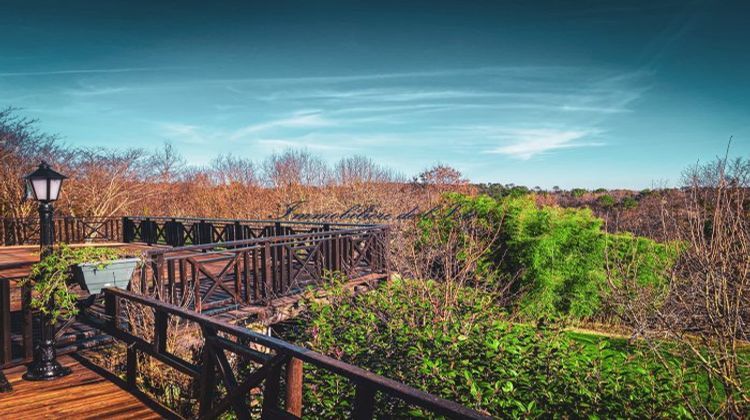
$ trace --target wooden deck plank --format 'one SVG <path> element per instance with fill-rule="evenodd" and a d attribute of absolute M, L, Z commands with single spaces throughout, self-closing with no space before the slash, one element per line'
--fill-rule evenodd
<path fill-rule="evenodd" d="M 73 373 L 63 378 L 47 382 L 30 382 L 22 380 L 22 375 L 27 368 L 20 366 L 3 371 L 13 387 L 13 392 L 0 394 L 0 418 L 48 418 L 52 419 L 67 418 L 85 419 L 92 418 L 116 418 L 161 419 L 166 413 L 154 411 L 157 407 L 148 404 L 119 386 L 110 378 L 104 377 L 102 373 L 91 369 L 80 361 L 69 356 L 64 356 L 59 359 L 62 364 L 72 369 Z"/>

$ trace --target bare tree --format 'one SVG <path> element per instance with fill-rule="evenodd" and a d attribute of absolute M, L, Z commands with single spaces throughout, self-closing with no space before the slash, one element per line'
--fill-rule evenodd
<path fill-rule="evenodd" d="M 378 165 L 371 159 L 365 156 L 356 155 L 354 156 L 342 158 L 335 166 L 334 172 L 336 181 L 339 185 L 346 185 L 366 183 L 380 183 L 391 182 L 398 178 L 391 170 Z"/>
<path fill-rule="evenodd" d="M 171 142 L 165 141 L 162 146 L 162 148 L 155 151 L 148 160 L 148 167 L 158 182 L 170 182 L 178 179 L 182 174 L 185 169 L 186 163 L 184 157 L 174 147 Z"/>
<path fill-rule="evenodd" d="M 56 159 L 60 158 L 65 159 L 67 155 L 66 151 L 58 146 L 55 136 L 40 133 L 35 127 L 36 121 L 18 116 L 18 110 L 13 108 L 0 109 L 0 217 L 25 218 L 31 215 L 34 209 L 33 204 L 24 200 L 25 194 L 23 176 L 29 173 L 43 160 L 60 168 L 60 163 Z"/>
<path fill-rule="evenodd" d="M 447 165 L 442 164 L 438 164 L 425 170 L 418 175 L 418 182 L 423 184 L 444 186 L 451 185 L 463 185 L 468 184 L 468 180 L 463 177 L 460 171 Z"/>
<path fill-rule="evenodd" d="M 118 215 L 126 211 L 135 211 L 140 213 L 140 209 L 136 208 L 136 203 L 143 203 L 158 192 L 150 183 L 151 179 L 146 178 L 142 175 L 148 173 L 145 166 L 145 155 L 142 150 L 136 149 L 121 151 L 112 151 L 104 149 L 82 149 L 77 151 L 71 167 L 74 171 L 67 188 L 71 215 L 98 217 L 105 217 Z"/>
<path fill-rule="evenodd" d="M 396 270 L 400 275 L 423 282 L 434 280 L 445 283 L 443 296 L 428 296 L 442 316 L 449 317 L 462 288 L 469 286 L 484 289 L 496 295 L 498 305 L 508 304 L 512 298 L 513 279 L 497 270 L 489 269 L 487 264 L 481 264 L 484 259 L 496 257 L 502 259 L 501 255 L 489 256 L 497 251 L 504 215 L 498 215 L 496 220 L 481 219 L 454 207 L 450 202 L 444 202 L 440 210 L 434 212 L 429 216 L 432 220 L 426 223 L 415 220 L 406 221 L 396 226 L 393 232 L 393 244 L 392 261 Z M 431 287 L 421 287 L 421 293 L 431 293 Z"/>
<path fill-rule="evenodd" d="M 211 175 L 214 182 L 218 185 L 222 185 L 239 184 L 247 186 L 256 186 L 258 182 L 256 174 L 255 166 L 251 160 L 234 156 L 228 155 L 220 155 L 211 162 Z"/>
<path fill-rule="evenodd" d="M 707 389 L 696 393 L 696 398 L 688 402 L 694 416 L 742 418 L 750 413 L 750 382 L 747 377 L 750 367 L 750 361 L 742 353 L 750 340 L 750 228 L 750 161 L 739 159 L 730 162 L 726 157 L 707 164 L 698 164 L 686 171 L 683 176 L 684 186 L 680 193 L 682 204 L 678 209 L 663 212 L 665 230 L 671 231 L 683 249 L 675 269 L 665 298 L 646 295 L 647 299 L 632 297 L 645 292 L 633 280 L 613 285 L 615 294 L 620 296 L 620 309 L 622 314 L 635 328 L 635 334 L 644 336 L 659 356 L 663 357 L 662 341 L 653 339 L 653 335 L 670 338 L 669 351 L 676 352 L 679 360 L 696 365 L 699 371 L 708 378 Z M 717 400 L 724 402 L 718 409 L 709 402 Z M 666 368 L 673 368 L 671 361 L 663 359 Z M 620 268 L 618 276 L 628 271 Z"/>
<path fill-rule="evenodd" d="M 330 180 L 330 170 L 324 161 L 306 150 L 292 149 L 287 149 L 283 153 L 279 154 L 274 153 L 263 162 L 263 168 L 266 182 L 269 186 L 279 188 L 294 186 L 325 186 Z"/>

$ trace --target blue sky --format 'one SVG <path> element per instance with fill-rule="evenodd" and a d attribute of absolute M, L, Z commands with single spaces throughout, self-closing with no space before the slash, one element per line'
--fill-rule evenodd
<path fill-rule="evenodd" d="M 438 161 L 455 166 L 473 181 L 561 187 L 649 187 L 655 180 L 676 183 L 684 166 L 722 154 L 729 137 L 734 136 L 733 155 L 750 155 L 750 28 L 746 22 L 750 7 L 740 2 L 624 1 L 527 2 L 439 1 L 244 2 L 128 1 L 3 1 L 0 29 L 0 106 L 19 106 L 25 116 L 39 119 L 39 129 L 60 135 L 69 145 L 156 148 L 167 139 L 180 149 L 191 164 L 204 164 L 221 152 L 259 159 L 288 147 L 303 147 L 330 160 L 359 153 L 409 175 Z"/>

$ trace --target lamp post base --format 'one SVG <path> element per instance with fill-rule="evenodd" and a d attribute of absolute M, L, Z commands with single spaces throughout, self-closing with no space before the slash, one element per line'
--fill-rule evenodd
<path fill-rule="evenodd" d="M 70 369 L 61 365 L 56 359 L 56 352 L 54 346 L 54 342 L 50 341 L 46 341 L 39 346 L 36 352 L 37 357 L 29 366 L 27 372 L 23 375 L 23 379 L 29 381 L 42 381 L 51 380 L 65 376 L 71 373 Z"/>

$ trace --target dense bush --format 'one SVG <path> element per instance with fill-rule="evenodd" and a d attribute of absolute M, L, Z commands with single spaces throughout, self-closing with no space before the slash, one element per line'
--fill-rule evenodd
<path fill-rule="evenodd" d="M 638 207 L 638 202 L 635 198 L 631 197 L 625 197 L 621 200 L 621 204 L 623 208 L 628 209 L 633 209 L 637 207 Z"/>
<path fill-rule="evenodd" d="M 573 188 L 570 192 L 573 197 L 578 198 L 582 197 L 582 196 L 588 191 L 582 188 Z"/>
<path fill-rule="evenodd" d="M 607 209 L 612 208 L 615 204 L 615 198 L 608 194 L 605 194 L 600 196 L 597 199 L 597 204 L 601 207 Z"/>
<path fill-rule="evenodd" d="M 473 288 L 463 288 L 449 310 L 431 298 L 443 294 L 445 285 L 439 282 L 396 279 L 374 291 L 355 297 L 339 286 L 329 286 L 327 301 L 308 300 L 307 320 L 294 339 L 313 349 L 492 415 L 506 418 L 535 417 L 551 413 L 561 417 L 634 417 L 641 418 L 682 416 L 680 382 L 638 351 L 610 348 L 605 342 L 585 348 L 552 324 L 539 323 L 535 326 L 507 322 L 503 310 L 492 304 L 494 296 Z M 306 369 L 305 415 L 314 418 L 342 418 L 350 413 L 354 387 L 344 379 L 313 369 Z M 422 411 L 379 395 L 377 405 L 378 417 L 424 416 Z"/>
<path fill-rule="evenodd" d="M 601 306 L 601 297 L 605 293 L 607 276 L 623 277 L 631 273 L 650 286 L 663 287 L 668 283 L 667 271 L 674 263 L 677 256 L 672 246 L 658 243 L 649 239 L 623 234 L 608 234 L 603 229 L 603 221 L 593 215 L 589 209 L 576 209 L 551 206 L 539 206 L 529 197 L 508 197 L 498 200 L 485 196 L 471 197 L 455 194 L 448 196 L 450 211 L 433 213 L 421 226 L 430 226 L 430 235 L 435 235 L 433 227 L 437 224 L 446 228 L 453 227 L 458 219 L 473 218 L 486 225 L 495 225 L 500 237 L 486 251 L 482 261 L 477 264 L 477 277 L 481 280 L 495 281 L 501 279 L 516 278 L 513 288 L 521 297 L 515 303 L 520 313 L 533 318 L 540 316 L 566 316 L 578 319 L 594 317 Z M 626 259 L 629 263 L 625 273 L 617 271 Z"/>

